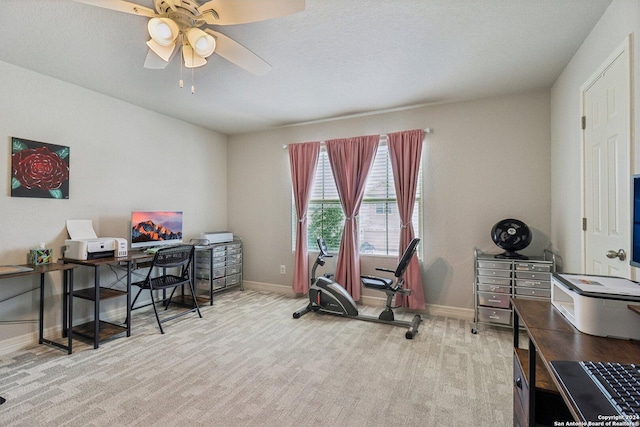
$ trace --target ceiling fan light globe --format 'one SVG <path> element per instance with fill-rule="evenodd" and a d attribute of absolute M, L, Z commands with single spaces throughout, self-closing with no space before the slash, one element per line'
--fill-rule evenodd
<path fill-rule="evenodd" d="M 195 54 L 201 58 L 206 58 L 210 56 L 214 51 L 216 47 L 216 42 L 214 37 L 197 28 L 193 27 L 187 31 L 187 39 L 189 43 L 193 49 Z"/>
<path fill-rule="evenodd" d="M 154 53 L 168 63 L 171 58 L 172 54 L 175 48 L 175 43 L 168 46 L 163 46 L 159 44 L 152 39 L 150 39 L 146 44 Z"/>
<path fill-rule="evenodd" d="M 158 38 L 165 39 L 170 39 L 172 35 L 170 27 L 165 23 L 161 21 L 156 27 Z"/>
<path fill-rule="evenodd" d="M 179 33 L 179 27 L 174 21 L 168 18 L 153 18 L 149 20 L 148 29 L 149 34 L 156 43 L 162 46 L 169 46 L 173 44 Z"/>
<path fill-rule="evenodd" d="M 190 45 L 185 44 L 182 49 L 183 54 L 184 66 L 187 68 L 195 68 L 203 66 L 208 62 L 203 58 L 196 55 L 194 51 Z"/>

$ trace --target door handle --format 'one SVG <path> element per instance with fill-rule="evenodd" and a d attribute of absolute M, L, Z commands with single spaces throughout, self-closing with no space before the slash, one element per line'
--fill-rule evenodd
<path fill-rule="evenodd" d="M 611 250 L 610 250 L 606 252 L 606 256 L 611 259 L 619 258 L 623 262 L 626 258 L 626 252 L 622 249 L 617 250 L 619 251 Z"/>

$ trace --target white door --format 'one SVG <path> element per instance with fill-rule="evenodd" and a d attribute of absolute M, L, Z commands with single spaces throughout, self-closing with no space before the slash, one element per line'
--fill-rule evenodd
<path fill-rule="evenodd" d="M 585 234 L 585 273 L 592 274 L 624 277 L 630 278 L 630 267 L 628 257 L 630 250 L 630 124 L 630 72 L 628 40 L 625 47 L 611 57 L 583 91 L 584 131 L 584 191 L 586 227 Z"/>

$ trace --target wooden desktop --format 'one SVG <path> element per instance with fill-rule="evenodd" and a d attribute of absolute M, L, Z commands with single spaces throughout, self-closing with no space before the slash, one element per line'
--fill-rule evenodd
<path fill-rule="evenodd" d="M 542 421 L 554 425 L 554 418 L 559 421 L 566 416 L 572 417 L 574 421 L 586 424 L 590 421 L 582 418 L 579 410 L 569 393 L 555 376 L 550 365 L 550 361 L 559 360 L 634 363 L 640 362 L 640 341 L 627 340 L 594 336 L 580 332 L 548 301 L 513 298 L 512 305 L 514 312 L 514 426 L 533 426 Z M 519 326 L 523 326 L 529 341 L 528 348 L 521 348 Z M 537 401 L 544 399 L 544 404 Z"/>

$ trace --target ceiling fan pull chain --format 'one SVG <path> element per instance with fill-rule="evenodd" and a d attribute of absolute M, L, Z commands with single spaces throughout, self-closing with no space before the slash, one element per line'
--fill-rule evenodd
<path fill-rule="evenodd" d="M 195 86 L 194 69 L 196 67 L 193 67 L 191 68 L 192 72 L 192 80 L 191 93 L 194 94 L 195 92 Z M 194 49 L 192 49 L 192 62 L 194 61 L 193 56 L 194 58 Z"/>
<path fill-rule="evenodd" d="M 184 62 L 180 61 L 180 74 L 179 87 L 182 88 L 183 88 L 184 84 L 183 79 L 183 63 Z"/>

